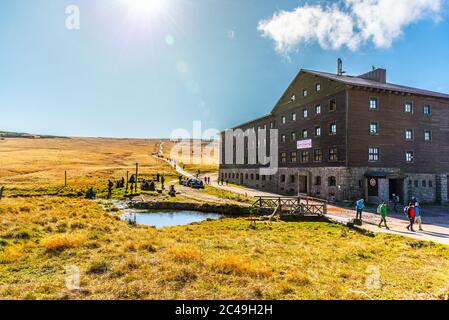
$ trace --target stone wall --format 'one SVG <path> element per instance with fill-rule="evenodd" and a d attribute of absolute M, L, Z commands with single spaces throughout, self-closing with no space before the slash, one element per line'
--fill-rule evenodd
<path fill-rule="evenodd" d="M 280 168 L 276 174 L 271 176 L 264 176 L 260 175 L 259 169 L 220 169 L 220 175 L 228 174 L 226 179 L 231 183 L 251 187 L 263 191 L 277 193 L 285 195 L 296 195 L 305 191 L 311 196 L 334 201 L 354 201 L 359 197 L 367 194 L 367 180 L 365 176 L 366 172 L 372 171 L 372 168 L 357 168 L 323 167 L 321 168 Z M 416 197 L 423 203 L 448 203 L 447 190 L 447 175 L 442 175 L 415 173 L 401 173 L 406 177 L 403 184 L 402 200 L 406 203 L 410 200 L 412 196 Z M 384 200 L 389 200 L 391 195 L 388 178 L 378 178 L 379 196 L 368 200 L 374 204 Z M 392 168 L 378 168 L 376 172 L 399 173 L 398 169 Z M 331 181 L 330 177 L 335 177 L 335 184 Z M 307 179 L 307 187 L 302 186 Z M 319 176 L 321 181 L 317 180 Z"/>

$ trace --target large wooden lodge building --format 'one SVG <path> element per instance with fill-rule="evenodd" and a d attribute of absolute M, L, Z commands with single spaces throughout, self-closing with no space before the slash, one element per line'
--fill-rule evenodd
<path fill-rule="evenodd" d="M 371 203 L 389 199 L 396 193 L 404 203 L 414 195 L 422 202 L 448 203 L 449 194 L 449 95 L 425 90 L 387 83 L 385 69 L 374 69 L 370 72 L 359 76 L 342 75 L 341 62 L 336 74 L 306 70 L 301 70 L 287 89 L 270 114 L 238 126 L 233 129 L 252 130 L 265 129 L 278 128 L 278 169 L 275 175 L 260 175 L 261 166 L 248 164 L 246 155 L 244 164 L 224 163 L 224 144 L 222 142 L 220 178 L 231 183 L 253 187 L 265 191 L 288 195 L 306 194 L 325 199 L 341 201 L 350 200 L 363 196 Z"/>

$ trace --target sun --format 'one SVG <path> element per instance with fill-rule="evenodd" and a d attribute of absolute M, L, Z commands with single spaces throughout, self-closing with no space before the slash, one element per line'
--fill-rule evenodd
<path fill-rule="evenodd" d="M 161 14 L 166 12 L 167 8 L 168 0 L 121 0 L 121 2 L 126 9 L 128 10 L 129 14 L 135 17 L 144 18 L 154 18 Z"/>

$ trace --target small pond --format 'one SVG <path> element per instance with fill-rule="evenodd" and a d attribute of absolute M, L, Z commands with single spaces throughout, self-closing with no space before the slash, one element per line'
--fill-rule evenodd
<path fill-rule="evenodd" d="M 128 212 L 121 218 L 127 221 L 135 222 L 137 224 L 151 226 L 158 228 L 173 226 L 178 226 L 191 224 L 191 223 L 204 221 L 208 219 L 220 219 L 223 215 L 216 213 L 206 213 L 194 211 L 159 211 L 141 212 L 143 211 L 135 212 Z"/>

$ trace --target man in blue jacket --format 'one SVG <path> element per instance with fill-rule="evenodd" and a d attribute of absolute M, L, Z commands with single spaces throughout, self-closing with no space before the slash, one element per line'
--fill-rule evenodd
<path fill-rule="evenodd" d="M 356 202 L 356 212 L 357 210 L 356 219 L 358 220 L 362 220 L 362 213 L 364 208 L 365 208 L 364 200 L 365 199 L 361 198 Z"/>

